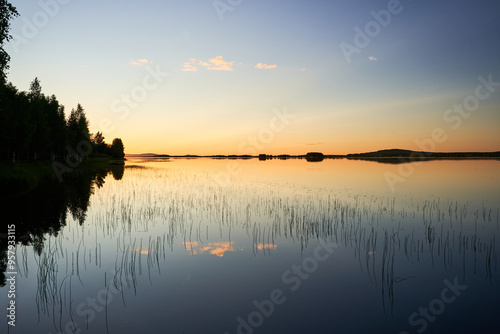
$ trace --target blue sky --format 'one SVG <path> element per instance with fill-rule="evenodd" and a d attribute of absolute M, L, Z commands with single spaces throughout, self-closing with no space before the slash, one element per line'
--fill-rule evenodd
<path fill-rule="evenodd" d="M 14 3 L 21 15 L 11 26 L 15 39 L 5 48 L 12 56 L 9 78 L 19 89 L 26 90 L 35 76 L 40 79 L 45 94 L 55 94 L 69 111 L 79 103 L 83 105 L 91 122 L 91 132 L 102 131 L 107 139 L 122 137 L 128 153 L 154 152 L 176 154 L 238 154 L 242 143 L 257 136 L 256 150 L 260 153 L 276 154 L 283 153 L 298 154 L 313 150 L 328 153 L 350 153 L 397 147 L 419 150 L 418 143 L 428 138 L 435 128 L 442 128 L 447 138 L 434 143 L 434 151 L 500 151 L 500 86 L 454 129 L 443 118 L 445 111 L 474 93 L 480 76 L 500 82 L 500 39 L 500 3 L 494 0 L 468 1 L 325 1 L 314 0 L 270 1 L 253 0 L 231 1 L 194 0 L 172 1 L 112 1 L 43 0 L 39 2 Z M 390 8 L 398 8 L 386 26 L 379 25 L 369 42 L 347 60 L 340 46 L 344 42 L 355 47 L 355 26 L 365 32 L 366 25 L 375 22 L 372 11 L 379 12 Z M 169 74 L 123 114 L 115 106 L 124 106 L 123 97 L 139 91 L 146 77 L 154 70 Z M 270 135 L 268 129 L 278 109 L 295 117 Z M 214 5 L 228 9 L 220 16 Z"/>

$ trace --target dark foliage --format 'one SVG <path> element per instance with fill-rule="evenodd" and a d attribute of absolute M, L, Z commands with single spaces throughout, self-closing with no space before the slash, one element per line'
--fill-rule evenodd
<path fill-rule="evenodd" d="M 6 75 L 10 58 L 3 48 L 5 42 L 12 38 L 9 34 L 10 20 L 19 15 L 15 7 L 5 0 L 0 0 L 0 160 L 54 160 L 58 158 L 64 159 L 68 158 L 72 161 L 80 161 L 83 157 L 90 155 L 90 148 L 95 148 L 97 153 L 123 158 L 123 144 L 120 139 L 116 146 L 106 144 L 101 132 L 93 138 L 98 143 L 91 146 L 91 135 L 89 131 L 89 122 L 82 106 L 78 104 L 76 109 L 72 109 L 66 121 L 64 110 L 64 106 L 60 104 L 54 95 L 46 96 L 42 93 L 41 82 L 36 77 L 31 84 L 29 92 L 22 92 L 10 83 L 6 84 Z M 86 148 L 84 154 L 80 153 Z"/>

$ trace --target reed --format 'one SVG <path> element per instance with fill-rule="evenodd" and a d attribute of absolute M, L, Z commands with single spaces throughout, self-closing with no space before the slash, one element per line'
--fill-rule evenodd
<path fill-rule="evenodd" d="M 169 263 L 176 252 L 187 253 L 186 244 L 197 243 L 205 248 L 212 242 L 228 241 L 232 244 L 248 242 L 249 246 L 243 251 L 251 251 L 254 256 L 271 256 L 280 249 L 279 245 L 296 243 L 302 252 L 320 241 L 332 241 L 352 253 L 361 271 L 366 272 L 368 282 L 380 288 L 382 305 L 388 316 L 393 313 L 395 299 L 395 286 L 410 279 L 418 279 L 418 275 L 409 275 L 399 269 L 404 263 L 418 263 L 429 258 L 433 268 L 448 271 L 460 269 L 464 279 L 469 275 L 484 274 L 491 285 L 498 273 L 497 234 L 499 230 L 499 208 L 442 198 L 423 199 L 339 193 L 330 190 L 282 189 L 263 184 L 250 184 L 242 181 L 219 187 L 213 184 L 210 173 L 166 168 L 135 168 L 127 168 L 127 176 L 120 181 L 109 181 L 93 195 L 87 221 L 81 227 L 76 220 L 71 222 L 56 236 L 47 236 L 41 254 L 28 247 L 21 248 L 22 273 L 27 278 L 30 271 L 30 255 L 34 258 L 37 271 L 37 285 L 36 302 L 39 320 L 42 314 L 53 318 L 54 325 L 59 331 L 68 319 L 83 328 L 83 320 L 75 318 L 74 291 L 85 292 L 95 273 L 104 273 L 104 287 L 109 290 L 111 283 L 120 293 L 123 307 L 127 307 L 127 299 L 136 296 L 144 283 L 155 284 L 155 279 L 168 271 Z M 106 331 L 110 330 L 108 323 L 108 305 L 106 305 L 105 318 Z M 261 245 L 277 245 L 276 249 Z"/>

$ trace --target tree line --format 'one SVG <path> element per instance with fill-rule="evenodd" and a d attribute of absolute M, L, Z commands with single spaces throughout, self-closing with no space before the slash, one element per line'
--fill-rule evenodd
<path fill-rule="evenodd" d="M 73 160 L 88 155 L 95 157 L 109 156 L 119 159 L 124 158 L 124 149 L 122 141 L 118 138 L 114 139 L 111 145 L 106 143 L 102 133 L 98 132 L 94 135 L 89 132 L 89 122 L 86 116 L 84 108 L 78 103 L 76 109 L 72 109 L 68 117 L 65 116 L 65 108 L 57 99 L 55 95 L 45 96 L 41 91 L 40 82 L 36 77 L 31 84 L 28 92 L 19 91 L 13 84 L 0 84 L 0 159 L 7 160 L 54 160 L 58 158 L 67 158 L 69 154 Z M 81 154 L 79 148 L 83 143 L 87 143 L 85 152 L 89 154 Z"/>
<path fill-rule="evenodd" d="M 6 0 L 0 0 L 0 160 L 55 160 L 61 157 L 67 161 L 80 161 L 88 156 L 99 157 L 108 156 L 119 159 L 124 158 L 124 147 L 121 138 L 115 138 L 111 145 L 106 143 L 102 133 L 98 132 L 94 135 L 89 132 L 89 123 L 83 107 L 78 103 L 76 109 L 72 109 L 68 117 L 65 116 L 65 108 L 57 99 L 55 95 L 47 96 L 42 93 L 40 81 L 35 77 L 28 92 L 20 91 L 11 83 L 7 83 L 7 74 L 9 67 L 10 56 L 4 49 L 4 44 L 12 38 L 9 34 L 11 20 L 19 15 L 15 7 Z"/>

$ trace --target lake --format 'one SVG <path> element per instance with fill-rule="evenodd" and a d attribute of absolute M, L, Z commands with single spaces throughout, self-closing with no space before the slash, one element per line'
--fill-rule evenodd
<path fill-rule="evenodd" d="M 12 333 L 429 333 L 496 333 L 500 328 L 500 270 L 498 266 L 500 193 L 500 162 L 485 160 L 446 160 L 401 164 L 341 159 L 310 162 L 300 159 L 279 160 L 175 159 L 129 159 L 124 167 L 82 172 L 40 187 L 25 197 L 3 201 L 2 211 L 10 224 L 16 224 L 15 327 L 1 325 Z M 0 299 L 4 314 L 8 314 L 10 282 L 7 265 L 7 244 L 2 238 Z"/>

